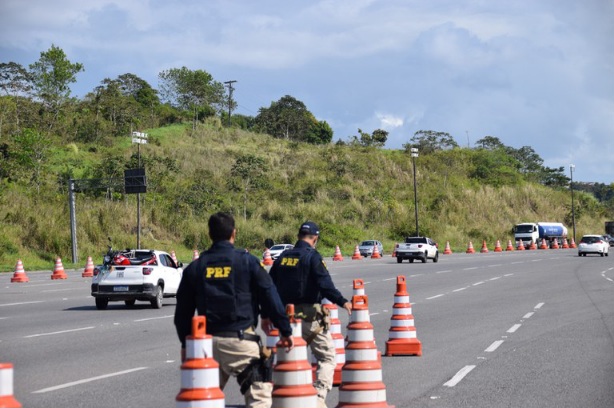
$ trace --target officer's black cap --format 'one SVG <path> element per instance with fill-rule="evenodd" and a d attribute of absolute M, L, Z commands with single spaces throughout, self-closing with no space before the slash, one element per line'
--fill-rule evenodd
<path fill-rule="evenodd" d="M 307 221 L 303 223 L 299 229 L 299 234 L 306 235 L 312 235 L 319 236 L 320 232 L 319 228 L 317 224 L 311 221 Z"/>

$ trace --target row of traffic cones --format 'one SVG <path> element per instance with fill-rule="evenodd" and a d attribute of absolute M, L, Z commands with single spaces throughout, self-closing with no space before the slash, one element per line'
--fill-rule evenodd
<path fill-rule="evenodd" d="M 29 278 L 26 273 L 21 259 L 18 259 L 15 268 L 14 274 L 12 278 L 11 277 L 11 282 L 16 283 L 22 283 L 29 282 Z M 63 279 L 67 279 L 67 274 L 66 274 L 62 263 L 61 258 L 58 257 L 55 262 L 54 268 L 51 277 L 52 280 Z M 93 272 L 94 266 L 91 257 L 88 257 L 87 263 L 82 274 L 83 277 L 89 277 L 93 276 Z"/>
<path fill-rule="evenodd" d="M 368 296 L 364 293 L 364 281 L 358 279 L 354 281 L 352 312 L 347 328 L 346 346 L 340 331 L 337 306 L 326 300 L 322 304 L 331 311 L 331 329 L 337 353 L 337 367 L 334 378 L 334 385 L 340 385 L 338 408 L 372 407 L 377 408 L 393 408 L 386 400 L 386 386 L 383 381 L 381 359 L 374 338 L 374 328 L 370 321 Z M 317 407 L 317 392 L 313 385 L 313 369 L 308 360 L 307 345 L 301 334 L 301 320 L 296 317 L 294 308 L 291 304 L 286 307 L 292 329 L 294 348 L 288 352 L 279 340 L 279 331 L 274 329 L 267 333 L 266 344 L 275 354 L 273 378 L 272 408 L 294 407 L 299 408 Z M 181 389 L 176 398 L 177 408 L 201 406 L 214 407 L 224 407 L 225 397 L 219 386 L 219 365 L 212 357 L 211 335 L 206 335 L 206 321 L 204 316 L 197 316 L 193 318 L 192 335 L 186 338 L 186 360 L 181 366 Z M 422 355 L 421 342 L 416 338 L 412 312 L 404 276 L 398 276 L 388 340 L 386 344 L 385 356 L 406 355 Z"/>

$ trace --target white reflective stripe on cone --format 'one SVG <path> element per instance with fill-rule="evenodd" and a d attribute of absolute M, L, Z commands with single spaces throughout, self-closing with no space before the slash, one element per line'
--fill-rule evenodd
<path fill-rule="evenodd" d="M 395 294 L 394 298 L 394 302 L 395 304 L 400 303 L 410 303 L 410 296 L 408 295 L 396 296 Z"/>
<path fill-rule="evenodd" d="M 336 319 L 338 319 L 338 308 L 328 308 L 330 313 L 330 316 L 331 320 Z"/>
<path fill-rule="evenodd" d="M 412 314 L 412 310 L 411 306 L 407 306 L 409 307 L 398 307 L 393 308 L 392 316 L 393 315 L 410 315 Z"/>
<path fill-rule="evenodd" d="M 211 337 L 207 339 L 187 339 L 186 344 L 186 360 L 195 359 L 212 358 L 212 342 Z"/>
<path fill-rule="evenodd" d="M 346 361 L 345 355 L 344 351 L 342 354 L 339 350 L 336 353 L 336 363 L 339 364 L 344 364 Z"/>
<path fill-rule="evenodd" d="M 365 295 L 365 291 L 364 288 L 360 288 L 362 289 L 354 289 L 353 291 L 353 295 L 360 296 Z"/>
<path fill-rule="evenodd" d="M 189 401 L 176 401 L 176 408 L 225 408 L 225 399 L 219 399 L 215 400 L 211 400 Z"/>
<path fill-rule="evenodd" d="M 396 320 L 392 320 L 391 318 L 391 327 L 403 327 L 414 326 L 414 319 Z"/>
<path fill-rule="evenodd" d="M 382 376 L 382 372 L 381 367 L 380 369 L 366 370 L 355 370 L 347 369 L 343 370 L 342 375 L 342 383 L 368 382 L 372 382 L 376 381 L 380 382 L 383 380 Z"/>
<path fill-rule="evenodd" d="M 273 383 L 277 386 L 290 386 L 299 385 L 312 384 L 313 381 L 311 367 L 309 369 L 297 371 L 283 371 L 285 372 L 275 371 L 273 373 Z"/>
<path fill-rule="evenodd" d="M 273 399 L 272 408 L 312 408 L 317 406 L 317 394 L 312 396 L 298 397 L 291 397 L 287 398 L 275 397 Z"/>
<path fill-rule="evenodd" d="M 339 324 L 333 324 L 332 326 L 331 324 L 330 330 L 331 334 L 341 334 L 342 330 L 341 329 L 341 325 Z"/>
<path fill-rule="evenodd" d="M 370 320 L 369 311 L 367 310 L 353 310 L 352 313 L 351 318 L 352 316 L 352 322 L 369 322 Z"/>
<path fill-rule="evenodd" d="M 378 358 L 377 351 L 376 347 L 372 349 L 355 349 L 357 350 L 350 349 L 346 349 L 346 361 L 356 362 L 357 361 L 376 361 Z"/>
<path fill-rule="evenodd" d="M 303 346 L 299 346 L 294 348 L 288 352 L 285 351 L 281 353 L 278 353 L 278 362 L 292 362 L 297 361 L 308 360 L 307 353 L 307 348 Z"/>
<path fill-rule="evenodd" d="M 13 367 L 5 367 L 0 370 L 0 396 L 13 396 Z"/>
<path fill-rule="evenodd" d="M 344 349 L 345 345 L 345 343 L 343 337 L 339 338 L 335 338 L 333 339 L 334 345 L 336 349 Z"/>
<path fill-rule="evenodd" d="M 395 339 L 412 338 L 416 338 L 416 332 L 415 330 L 407 331 L 394 331 L 390 330 L 389 333 L 389 339 Z"/>
<path fill-rule="evenodd" d="M 219 367 L 214 368 L 200 369 L 181 369 L 181 389 L 206 388 L 219 388 Z"/>
<path fill-rule="evenodd" d="M 374 336 L 373 329 L 361 329 L 359 330 L 348 330 L 348 338 L 349 342 L 355 342 L 372 341 L 374 340 Z"/>
<path fill-rule="evenodd" d="M 351 391 L 345 391 L 342 389 L 339 390 L 339 402 L 348 403 L 362 404 L 369 403 L 386 403 L 386 391 L 384 387 L 383 389 L 379 390 Z"/>

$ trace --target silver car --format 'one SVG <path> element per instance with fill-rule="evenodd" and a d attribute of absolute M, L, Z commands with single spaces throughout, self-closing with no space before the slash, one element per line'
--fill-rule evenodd
<path fill-rule="evenodd" d="M 281 255 L 281 253 L 288 249 L 291 249 L 295 246 L 291 244 L 277 244 L 268 249 L 270 250 L 269 251 L 272 259 L 275 260 Z M 266 252 L 266 250 L 263 254 L 263 259 Z"/>
<path fill-rule="evenodd" d="M 361 242 L 358 248 L 360 253 L 363 257 L 369 257 L 373 254 L 375 246 L 377 246 L 380 255 L 383 255 L 383 246 L 381 242 L 376 240 L 366 240 Z"/>
<path fill-rule="evenodd" d="M 578 256 L 585 256 L 588 254 L 598 254 L 602 257 L 604 256 L 608 256 L 609 248 L 609 243 L 605 241 L 604 237 L 600 235 L 586 235 L 582 237 L 578 246 Z"/>

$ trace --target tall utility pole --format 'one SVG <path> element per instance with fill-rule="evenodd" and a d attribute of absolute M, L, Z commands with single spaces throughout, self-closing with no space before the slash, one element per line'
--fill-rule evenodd
<path fill-rule="evenodd" d="M 229 90 L 228 105 L 228 127 L 232 126 L 231 125 L 231 121 L 232 103 L 232 94 L 234 89 L 232 84 L 238 81 L 234 80 L 230 80 L 230 81 L 223 82 L 228 86 Z"/>
<path fill-rule="evenodd" d="M 419 232 L 418 211 L 417 187 L 416 176 L 416 169 L 415 160 L 418 156 L 418 148 L 411 148 L 411 151 L 410 149 L 413 165 L 414 190 L 414 201 L 415 213 L 416 235 L 414 235 L 418 237 L 420 236 Z"/>
<path fill-rule="evenodd" d="M 575 166 L 574 164 L 570 164 L 570 186 L 571 194 L 572 214 L 573 236 L 574 243 L 576 239 L 576 233 L 575 212 L 574 199 L 573 178 L 573 171 L 575 170 Z"/>

